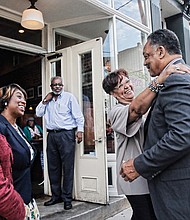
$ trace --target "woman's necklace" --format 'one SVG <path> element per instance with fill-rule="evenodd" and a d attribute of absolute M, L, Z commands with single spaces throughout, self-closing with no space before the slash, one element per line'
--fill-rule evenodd
<path fill-rule="evenodd" d="M 33 160 L 34 156 L 34 151 L 32 147 L 25 137 L 22 135 L 21 131 L 19 131 L 18 125 L 16 123 L 11 125 L 13 126 L 13 127 L 18 133 L 26 143 L 29 148 L 31 156 L 31 160 Z"/>
<path fill-rule="evenodd" d="M 19 131 L 18 126 L 16 123 L 11 125 L 14 127 L 13 128 L 18 132 Z"/>

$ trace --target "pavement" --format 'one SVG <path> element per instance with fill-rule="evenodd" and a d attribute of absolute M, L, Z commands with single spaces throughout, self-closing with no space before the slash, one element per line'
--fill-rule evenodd
<path fill-rule="evenodd" d="M 43 206 L 44 202 L 50 199 L 50 197 L 46 195 L 41 195 L 40 197 L 36 198 L 36 201 L 41 215 L 41 219 L 44 220 L 48 219 L 49 220 L 106 220 L 104 219 L 111 220 L 119 220 L 121 219 L 130 220 L 131 212 L 132 214 L 128 200 L 123 196 L 110 197 L 110 200 L 108 205 L 95 204 L 93 203 L 78 201 L 74 201 L 72 202 L 73 208 L 70 210 L 64 210 L 64 208 L 63 203 L 56 204 L 51 206 Z"/>
<path fill-rule="evenodd" d="M 130 207 L 128 208 L 127 208 L 121 212 L 120 212 L 117 214 L 116 214 L 113 216 L 105 220 L 131 220 L 132 214 L 132 208 Z"/>

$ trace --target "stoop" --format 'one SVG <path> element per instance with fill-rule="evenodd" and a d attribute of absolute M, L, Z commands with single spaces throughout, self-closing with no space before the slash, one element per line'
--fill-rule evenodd
<path fill-rule="evenodd" d="M 41 219 L 44 220 L 48 219 L 49 220 L 104 220 L 124 210 L 125 209 L 130 207 L 128 200 L 124 197 L 119 196 L 115 197 L 110 197 L 110 200 L 108 205 L 104 205 L 85 202 L 75 201 L 72 202 L 73 208 L 70 210 L 64 210 L 64 204 L 62 203 L 56 204 L 52 206 L 45 206 L 43 205 L 44 201 L 46 201 L 50 199 L 47 195 L 43 197 L 36 200 L 41 215 Z"/>

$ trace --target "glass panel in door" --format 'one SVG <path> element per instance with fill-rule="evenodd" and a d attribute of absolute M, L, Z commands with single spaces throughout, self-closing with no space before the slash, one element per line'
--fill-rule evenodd
<path fill-rule="evenodd" d="M 92 79 L 92 56 L 91 52 L 88 52 L 81 55 L 80 54 L 81 60 L 82 89 L 83 109 L 83 113 L 85 118 L 84 137 L 84 154 L 96 155 L 95 154 L 95 150 L 94 131 L 94 123 L 93 110 L 94 112 L 93 103 L 93 98 Z"/>

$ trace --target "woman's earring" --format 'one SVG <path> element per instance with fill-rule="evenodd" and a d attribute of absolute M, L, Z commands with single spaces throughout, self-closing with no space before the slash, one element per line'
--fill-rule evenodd
<path fill-rule="evenodd" d="M 3 104 L 6 106 L 9 104 L 6 102 Z"/>

